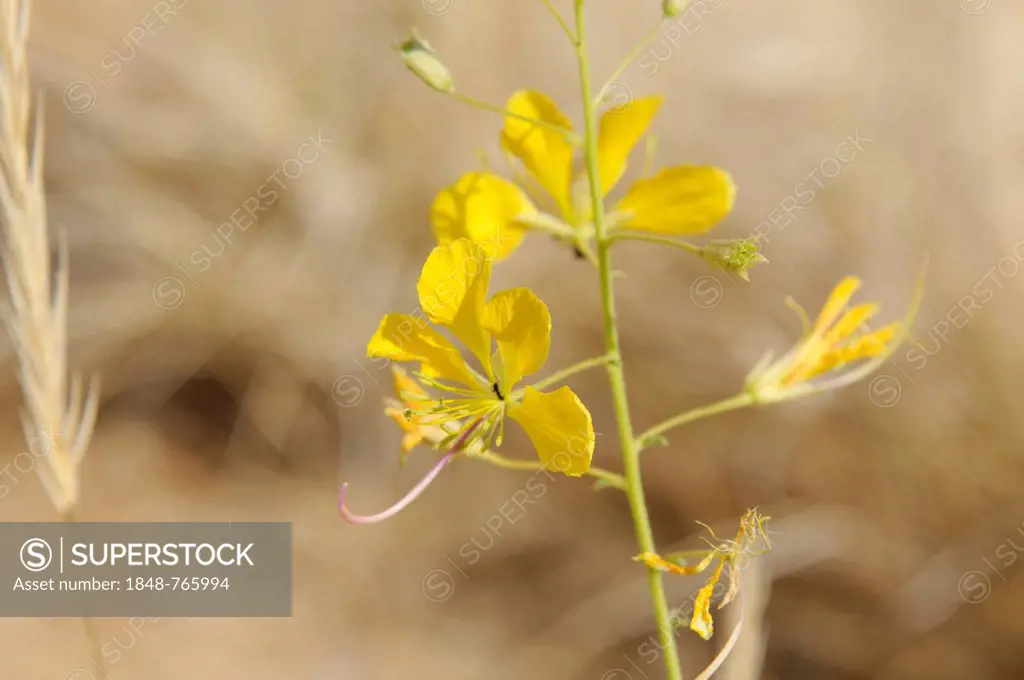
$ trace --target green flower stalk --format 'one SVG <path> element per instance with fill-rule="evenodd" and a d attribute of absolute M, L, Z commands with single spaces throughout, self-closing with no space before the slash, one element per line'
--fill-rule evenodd
<path fill-rule="evenodd" d="M 589 58 L 587 50 L 583 0 L 574 0 L 576 27 L 576 53 L 578 58 L 586 137 L 585 155 L 590 192 L 592 217 L 596 239 L 606 353 L 619 359 L 607 365 L 627 486 L 627 494 L 640 553 L 656 553 L 653 532 L 648 515 L 642 479 L 638 448 L 635 441 L 630 413 L 617 324 L 611 256 L 611 244 L 607 239 L 599 162 L 598 133 L 593 94 L 591 90 Z M 663 584 L 663 571 L 648 566 L 648 582 L 660 643 L 669 680 L 683 680 L 671 615 Z"/>

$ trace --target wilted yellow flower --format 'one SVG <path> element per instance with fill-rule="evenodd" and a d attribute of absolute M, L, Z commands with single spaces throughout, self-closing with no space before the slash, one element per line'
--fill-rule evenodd
<path fill-rule="evenodd" d="M 823 381 L 813 380 L 826 373 L 836 372 L 861 359 L 874 358 L 876 366 L 895 349 L 911 322 L 916 309 L 912 308 L 909 318 L 903 323 L 894 322 L 873 331 L 867 330 L 867 322 L 880 310 L 877 304 L 861 304 L 848 308 L 848 303 L 861 285 L 861 279 L 852 276 L 845 278 L 836 285 L 812 326 L 804 310 L 791 300 L 787 302 L 800 316 L 804 324 L 804 337 L 787 353 L 774 362 L 772 353 L 768 352 L 746 379 L 746 390 L 759 402 L 775 402 L 821 390 L 842 387 L 863 377 L 875 366 L 865 365 Z"/>
<path fill-rule="evenodd" d="M 505 414 L 522 425 L 546 468 L 577 477 L 589 469 L 595 441 L 591 415 L 571 389 L 565 386 L 547 393 L 530 386 L 517 389 L 517 383 L 543 366 L 550 348 L 550 316 L 546 305 L 527 288 L 505 290 L 486 300 L 492 264 L 466 238 L 433 249 L 424 266 L 418 284 L 419 301 L 429 321 L 444 327 L 467 347 L 478 362 L 478 368 L 471 367 L 446 337 L 416 316 L 405 314 L 387 314 L 367 347 L 368 356 L 421 364 L 418 377 L 425 385 L 447 394 L 444 398 L 420 400 L 420 393 L 406 390 L 415 406 L 409 406 L 410 426 L 433 425 L 450 432 L 444 442 L 458 438 L 462 449 L 479 446 L 481 451 L 501 442 Z"/>
<path fill-rule="evenodd" d="M 479 244 L 488 244 L 499 260 L 513 251 L 519 244 L 525 229 L 539 229 L 571 241 L 587 241 L 593 236 L 592 211 L 587 174 L 572 143 L 559 130 L 571 131 L 572 123 L 544 93 L 526 90 L 513 94 L 505 108 L 518 116 L 545 123 L 541 125 L 508 116 L 500 138 L 502 148 L 518 161 L 525 173 L 518 175 L 516 184 L 489 172 L 470 172 L 437 195 L 432 210 L 432 225 L 441 245 L 463 237 Z M 608 211 L 608 230 L 627 229 L 664 234 L 702 234 L 717 224 L 732 208 L 735 191 L 730 175 L 716 167 L 686 165 L 666 168 L 654 175 L 637 180 Z M 661 96 L 634 99 L 623 108 L 606 111 L 601 118 L 598 134 L 598 161 L 602 198 L 612 191 L 626 170 L 629 154 L 645 134 L 661 104 Z"/>
<path fill-rule="evenodd" d="M 740 568 L 736 561 L 742 556 L 755 556 L 767 552 L 771 547 L 766 525 L 771 518 L 760 514 L 756 508 L 746 512 L 740 520 L 740 527 L 734 540 L 719 539 L 709 527 L 708 529 L 716 543 L 708 541 L 710 549 L 689 551 L 661 557 L 653 553 L 644 553 L 634 558 L 652 568 L 685 575 L 690 575 L 704 572 L 712 563 L 716 563 L 714 570 L 703 587 L 698 592 L 694 601 L 694 610 L 690 625 L 691 629 L 707 641 L 712 637 L 714 629 L 710 607 L 714 594 L 714 589 L 728 565 L 729 586 L 717 608 L 721 609 L 731 602 L 739 591 Z M 701 557 L 700 561 L 694 565 L 680 564 L 684 558 Z"/>

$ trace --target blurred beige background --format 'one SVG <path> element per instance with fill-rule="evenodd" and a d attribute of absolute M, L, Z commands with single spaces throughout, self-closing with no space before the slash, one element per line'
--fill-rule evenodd
<path fill-rule="evenodd" d="M 382 313 L 415 308 L 415 278 L 432 241 L 426 214 L 434 192 L 495 151 L 500 119 L 444 99 L 414 81 L 391 50 L 412 24 L 443 54 L 462 90 L 498 104 L 520 87 L 545 89 L 573 113 L 577 88 L 571 51 L 540 2 L 445 0 L 396 2 L 117 0 L 36 2 L 31 60 L 46 106 L 50 226 L 66 230 L 71 244 L 73 356 L 78 365 L 104 374 L 105 403 L 86 466 L 81 517 L 87 520 L 285 520 L 295 522 L 294 618 L 283 620 L 160 620 L 133 633 L 126 620 L 98 620 L 100 640 L 121 650 L 112 678 L 585 678 L 615 680 L 662 677 L 646 591 L 624 499 L 573 480 L 531 479 L 545 494 L 512 522 L 501 509 L 532 477 L 465 461 L 450 468 L 413 508 L 384 525 L 352 527 L 339 522 L 334 505 L 339 481 L 352 481 L 352 507 L 371 512 L 402 494 L 431 463 L 426 451 L 398 470 L 398 431 L 379 411 L 389 375 L 362 352 Z M 655 126 L 659 163 L 712 163 L 731 170 L 739 188 L 737 207 L 715 235 L 746 236 L 767 222 L 766 264 L 738 283 L 681 252 L 624 246 L 615 264 L 629 274 L 618 286 L 631 394 L 639 426 L 734 392 L 765 348 L 785 349 L 800 325 L 782 303 L 789 294 L 815 310 L 841 275 L 858 273 L 892 319 L 904 313 L 918 264 L 929 253 L 932 272 L 915 339 L 873 381 L 812 401 L 732 414 L 676 433 L 669 448 L 648 450 L 643 463 L 660 545 L 694 545 L 698 519 L 729 532 L 744 509 L 758 504 L 776 519 L 776 550 L 745 574 L 746 598 L 720 614 L 712 644 L 682 630 L 679 637 L 690 678 L 712 657 L 745 606 L 749 634 L 720 677 L 790 679 L 1015 678 L 1024 673 L 1024 551 L 1023 436 L 1019 411 L 1024 276 L 1020 192 L 1024 182 L 1024 5 L 1007 0 L 703 1 L 671 25 L 622 77 L 623 92 L 667 94 Z M 598 295 L 591 269 L 541 236 L 533 236 L 496 274 L 496 285 L 532 285 L 553 310 L 552 367 L 600 352 Z M 98 678 L 80 620 L 0 620 L 6 678 Z M 589 12 L 599 82 L 658 19 L 658 2 L 593 2 Z M 0 520 L 55 520 L 33 473 L 8 467 Z M 603 374 L 597 371 L 572 380 L 595 415 L 599 464 L 618 470 L 614 424 Z M 26 449 L 16 425 L 17 387 L 5 345 L 5 465 Z M 227 240 L 216 230 L 254 200 L 266 210 Z M 785 224 L 777 212 L 804 186 L 816 194 Z M 684 607 L 701 580 L 670 580 L 672 602 Z M 842 141 L 860 138 L 854 158 Z"/>

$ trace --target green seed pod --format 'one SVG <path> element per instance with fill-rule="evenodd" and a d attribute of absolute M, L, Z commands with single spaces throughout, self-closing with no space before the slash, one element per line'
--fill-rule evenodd
<path fill-rule="evenodd" d="M 446 93 L 454 92 L 454 86 L 451 73 L 447 68 L 438 58 L 427 42 L 421 39 L 414 30 L 411 36 L 397 48 L 404 63 L 418 78 L 435 90 Z"/>
<path fill-rule="evenodd" d="M 667 18 L 673 18 L 679 15 L 685 10 L 689 0 L 662 0 L 662 7 L 663 15 Z"/>

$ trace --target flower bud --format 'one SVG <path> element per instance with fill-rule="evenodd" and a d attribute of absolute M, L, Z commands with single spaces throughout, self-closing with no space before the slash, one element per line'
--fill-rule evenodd
<path fill-rule="evenodd" d="M 689 0 L 662 0 L 662 9 L 664 17 L 669 18 L 674 18 L 680 14 L 685 10 Z"/>
<path fill-rule="evenodd" d="M 404 63 L 418 78 L 435 90 L 446 93 L 454 92 L 453 78 L 449 70 L 438 58 L 427 42 L 420 38 L 414 30 L 410 37 L 398 47 L 399 52 Z"/>
<path fill-rule="evenodd" d="M 759 242 L 755 237 L 745 239 L 722 239 L 713 241 L 701 249 L 700 255 L 709 262 L 728 272 L 734 272 L 745 281 L 749 281 L 748 269 L 755 264 L 768 261 L 760 252 Z"/>

